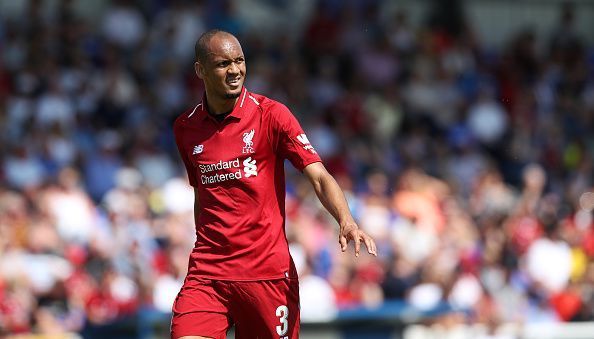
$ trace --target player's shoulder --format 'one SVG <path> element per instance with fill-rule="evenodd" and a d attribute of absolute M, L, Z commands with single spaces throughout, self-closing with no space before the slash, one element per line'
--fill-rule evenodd
<path fill-rule="evenodd" d="M 177 116 L 173 124 L 174 130 L 178 130 L 187 126 L 190 122 L 193 117 L 197 116 L 197 111 L 203 103 L 201 103 L 196 106 L 189 107 L 189 108 L 182 113 Z"/>
<path fill-rule="evenodd" d="M 290 114 L 289 108 L 284 104 L 276 100 L 270 98 L 266 96 L 259 94 L 250 92 L 250 97 L 258 106 L 262 112 L 262 114 L 266 117 L 272 118 L 288 114 Z"/>

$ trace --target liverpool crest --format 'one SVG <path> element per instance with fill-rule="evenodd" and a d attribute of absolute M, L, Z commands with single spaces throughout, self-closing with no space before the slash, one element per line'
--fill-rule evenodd
<path fill-rule="evenodd" d="M 243 134 L 243 141 L 245 144 L 242 151 L 243 154 L 247 154 L 254 153 L 253 144 L 253 139 L 255 131 L 254 129 L 253 129 L 248 132 L 244 133 Z"/>

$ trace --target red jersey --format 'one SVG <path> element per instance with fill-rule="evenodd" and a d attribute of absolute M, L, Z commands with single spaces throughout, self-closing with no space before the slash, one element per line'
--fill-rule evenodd
<path fill-rule="evenodd" d="M 189 111 L 178 117 L 174 124 L 175 140 L 189 176 L 190 184 L 198 190 L 199 208 L 196 229 L 197 240 L 190 257 L 188 274 L 219 280 L 265 280 L 297 276 L 289 252 L 285 232 L 285 187 L 284 160 L 289 159 L 298 170 L 303 170 L 309 164 L 321 161 L 296 119 L 286 106 L 266 97 L 249 92 L 244 88 L 232 112 L 221 123 L 208 114 L 205 100 Z"/>

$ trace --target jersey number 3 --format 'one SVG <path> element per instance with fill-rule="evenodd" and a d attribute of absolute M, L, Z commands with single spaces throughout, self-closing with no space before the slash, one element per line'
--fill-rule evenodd
<path fill-rule="evenodd" d="M 282 305 L 276 308 L 276 316 L 281 318 L 280 319 L 280 325 L 276 326 L 277 335 L 282 336 L 286 334 L 288 330 L 288 320 L 287 320 L 289 313 L 288 307 L 286 305 Z"/>

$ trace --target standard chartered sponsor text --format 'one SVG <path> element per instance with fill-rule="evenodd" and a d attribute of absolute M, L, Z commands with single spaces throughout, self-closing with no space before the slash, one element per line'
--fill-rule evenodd
<path fill-rule="evenodd" d="M 226 161 L 220 160 L 219 162 L 210 164 L 199 164 L 198 166 L 201 173 L 201 184 L 209 184 L 223 182 L 229 180 L 236 180 L 242 178 L 242 173 L 240 169 L 240 162 L 239 158 L 235 158 L 237 159 Z M 209 173 L 225 169 L 233 169 L 238 167 L 238 170 L 233 172 L 212 174 L 213 175 L 204 175 L 205 173 Z"/>
<path fill-rule="evenodd" d="M 237 159 L 226 161 L 220 160 L 219 162 L 210 164 L 200 164 L 199 167 L 201 173 L 203 174 L 215 171 L 217 170 L 233 168 L 239 168 L 240 164 L 239 158 L 235 158 Z"/>
<path fill-rule="evenodd" d="M 202 184 L 209 184 L 221 182 L 233 179 L 241 179 L 242 177 L 241 170 L 238 170 L 235 172 L 220 174 L 216 174 L 208 176 L 209 175 L 203 175 L 201 176 L 201 180 Z"/>

